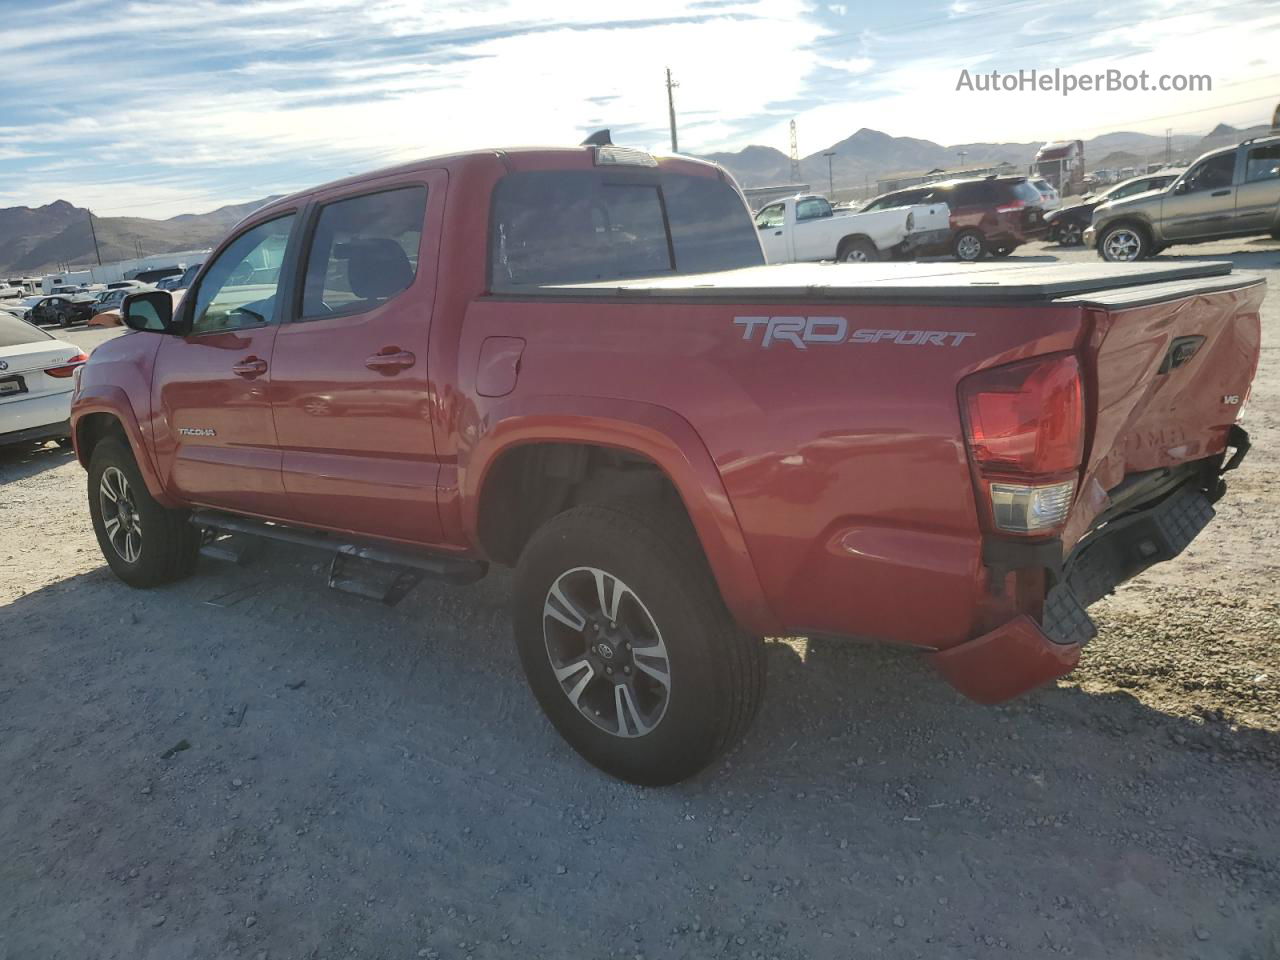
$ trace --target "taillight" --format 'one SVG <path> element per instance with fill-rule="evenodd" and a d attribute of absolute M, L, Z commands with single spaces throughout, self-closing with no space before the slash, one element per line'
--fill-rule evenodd
<path fill-rule="evenodd" d="M 1078 360 L 1074 354 L 1058 354 L 981 371 L 960 382 L 960 397 L 969 454 L 973 463 L 985 509 L 993 526 L 1006 533 L 1041 534 L 1063 525 L 1069 512 L 1083 453 L 1084 423 L 1083 390 Z"/>
<path fill-rule="evenodd" d="M 79 353 L 69 359 L 65 364 L 50 368 L 46 368 L 44 372 L 50 376 L 58 378 L 70 378 L 79 367 L 88 360 L 88 356 L 83 353 Z"/>
<path fill-rule="evenodd" d="M 1018 200 L 1008 204 L 996 207 L 996 213 L 1012 213 L 1024 208 L 1028 205 L 1024 201 Z"/>

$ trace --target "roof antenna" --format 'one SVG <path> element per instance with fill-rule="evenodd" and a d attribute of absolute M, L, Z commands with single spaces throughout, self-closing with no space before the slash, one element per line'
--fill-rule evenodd
<path fill-rule="evenodd" d="M 595 132 L 588 136 L 581 144 L 584 146 L 612 146 L 611 134 L 609 129 L 605 128 Z"/>

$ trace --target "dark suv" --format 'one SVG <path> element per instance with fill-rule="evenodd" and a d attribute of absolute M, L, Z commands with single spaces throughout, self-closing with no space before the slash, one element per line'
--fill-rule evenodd
<path fill-rule="evenodd" d="M 1025 177 L 990 176 L 982 179 L 953 180 L 918 186 L 878 197 L 862 209 L 874 210 L 920 203 L 946 202 L 950 210 L 951 237 L 946 245 L 917 251 L 923 255 L 934 255 L 949 252 L 959 260 L 973 262 L 989 253 L 995 256 L 1007 256 L 1023 243 L 1042 238 L 1047 231 L 1041 194 Z"/>

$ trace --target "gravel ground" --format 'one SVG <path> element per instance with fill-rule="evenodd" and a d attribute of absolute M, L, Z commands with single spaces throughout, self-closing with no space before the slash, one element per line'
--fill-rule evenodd
<path fill-rule="evenodd" d="M 394 610 L 326 590 L 319 554 L 276 545 L 248 569 L 205 562 L 198 577 L 158 592 L 133 593 L 106 572 L 86 520 L 83 471 L 59 448 L 0 453 L 0 770 L 0 958 L 661 957 L 790 958 L 1274 958 L 1280 955 L 1280 590 L 1280 289 L 1266 305 L 1263 362 L 1247 422 L 1256 445 L 1211 528 L 1179 559 L 1150 572 L 1095 608 L 1101 631 L 1072 678 L 998 709 L 964 702 L 911 653 L 849 645 L 773 642 L 769 694 L 752 736 L 728 761 L 691 783 L 668 790 L 633 789 L 596 774 L 560 743 L 526 691 L 508 633 L 505 574 L 463 591 L 424 584 Z M 1280 246 L 1238 242 L 1195 249 L 1265 271 L 1280 287 Z M 1027 255 L 1088 258 L 1045 247 Z"/>

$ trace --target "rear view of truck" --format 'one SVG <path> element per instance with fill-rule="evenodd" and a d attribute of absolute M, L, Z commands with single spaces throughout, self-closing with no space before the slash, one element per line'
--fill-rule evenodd
<path fill-rule="evenodd" d="M 1237 465 L 1249 446 L 1238 419 L 1257 365 L 1262 281 L 1219 263 L 1132 266 L 1007 263 L 978 268 L 950 264 L 788 265 L 699 277 L 640 280 L 572 290 L 597 297 L 606 286 L 616 307 L 594 304 L 596 322 L 626 309 L 637 338 L 625 347 L 636 379 L 662 377 L 662 399 L 695 427 L 715 458 L 777 629 L 800 634 L 873 638 L 927 649 L 953 685 L 977 700 L 999 702 L 1071 671 L 1094 630 L 1085 608 L 1125 580 L 1181 551 L 1213 516 L 1213 503 L 1224 492 L 1223 472 Z M 701 344 L 693 356 L 661 362 L 652 353 L 673 342 Z M 630 377 L 599 389 L 626 390 Z"/>

